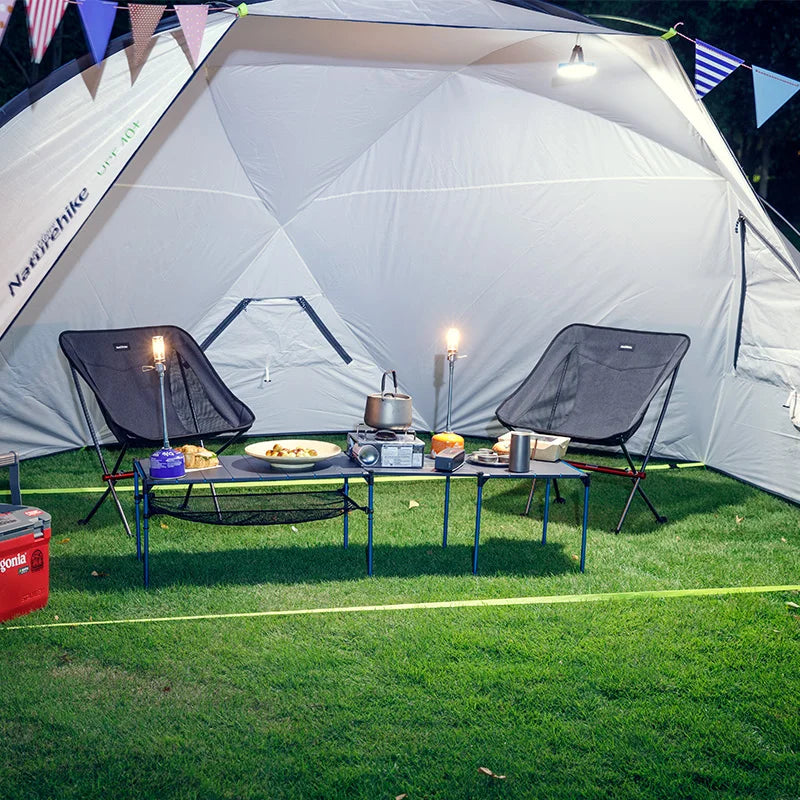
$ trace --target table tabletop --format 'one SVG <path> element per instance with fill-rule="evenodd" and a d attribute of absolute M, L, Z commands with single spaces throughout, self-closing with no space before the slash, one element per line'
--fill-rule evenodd
<path fill-rule="evenodd" d="M 451 472 L 436 470 L 434 459 L 426 456 L 421 467 L 363 467 L 343 453 L 319 462 L 308 469 L 284 469 L 276 465 L 248 455 L 224 455 L 219 458 L 220 466 L 204 469 L 192 469 L 180 478 L 155 479 L 150 476 L 148 458 L 134 461 L 134 467 L 140 477 L 148 486 L 224 483 L 255 481 L 341 479 L 345 478 L 391 476 L 456 478 L 460 477 L 513 478 L 583 478 L 586 474 L 566 462 L 530 461 L 530 470 L 523 472 L 510 472 L 506 466 L 476 464 L 466 461 L 457 469 Z"/>

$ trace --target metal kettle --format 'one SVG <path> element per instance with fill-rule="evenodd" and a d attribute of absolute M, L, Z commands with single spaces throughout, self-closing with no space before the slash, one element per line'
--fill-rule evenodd
<path fill-rule="evenodd" d="M 367 426 L 377 429 L 404 430 L 412 426 L 412 400 L 410 395 L 399 393 L 396 374 L 396 370 L 388 370 L 383 373 L 380 392 L 368 395 L 365 408 L 364 419 Z M 392 376 L 394 391 L 386 391 L 385 385 L 388 374 Z"/>

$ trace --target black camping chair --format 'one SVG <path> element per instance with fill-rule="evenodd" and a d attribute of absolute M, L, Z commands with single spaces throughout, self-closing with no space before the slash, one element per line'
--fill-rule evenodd
<path fill-rule="evenodd" d="M 495 411 L 497 418 L 509 429 L 529 429 L 538 433 L 569 437 L 573 443 L 621 448 L 630 468 L 622 469 L 571 462 L 576 467 L 625 477 L 633 481 L 633 486 L 615 531 L 620 532 L 634 495 L 638 492 L 659 523 L 667 521 L 658 512 L 640 485 L 667 409 L 679 366 L 690 345 L 689 337 L 682 334 L 639 331 L 579 324 L 573 324 L 560 331 L 549 345 L 534 368 L 521 384 Z M 651 403 L 667 380 L 669 383 L 654 430 L 640 467 L 636 467 L 625 444 L 640 427 Z"/>
<path fill-rule="evenodd" d="M 166 348 L 165 402 L 168 436 L 172 445 L 198 441 L 204 438 L 232 434 L 219 453 L 251 428 L 255 418 L 251 410 L 228 389 L 198 344 L 186 331 L 174 326 L 152 326 L 146 327 L 62 332 L 59 338 L 60 346 L 68 361 L 78 396 L 107 484 L 106 491 L 81 523 L 87 523 L 110 494 L 113 498 L 127 533 L 132 533 L 115 488 L 117 481 L 133 477 L 133 472 L 118 472 L 128 447 L 157 447 L 163 444 L 163 428 L 158 374 L 153 368 L 152 337 L 163 336 Z M 93 390 L 107 426 L 122 447 L 112 471 L 107 468 L 94 423 L 89 412 L 79 377 Z"/>

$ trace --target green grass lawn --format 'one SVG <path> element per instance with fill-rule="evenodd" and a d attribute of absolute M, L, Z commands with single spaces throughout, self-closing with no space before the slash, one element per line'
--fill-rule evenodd
<path fill-rule="evenodd" d="M 359 512 L 351 516 L 349 549 L 342 548 L 340 520 L 259 529 L 194 526 L 171 518 L 153 520 L 151 542 L 151 590 L 144 591 L 132 541 L 124 536 L 110 504 L 86 527 L 75 524 L 97 495 L 31 493 L 32 488 L 78 488 L 98 483 L 93 453 L 81 451 L 23 463 L 23 502 L 40 505 L 53 515 L 50 602 L 46 608 L 0 627 L 0 733 L 5 751 L 0 763 L 0 798 L 397 798 L 786 798 L 800 798 L 800 622 L 793 590 L 700 597 L 644 597 L 564 604 L 369 611 L 10 630 L 11 626 L 496 598 L 800 584 L 800 509 L 704 468 L 652 471 L 646 481 L 649 493 L 670 522 L 659 527 L 638 499 L 621 534 L 611 533 L 627 493 L 624 481 L 593 476 L 586 574 L 579 573 L 581 485 L 564 481 L 564 505 L 552 504 L 547 546 L 540 546 L 542 494 L 538 492 L 530 518 L 520 517 L 530 485 L 523 481 L 490 481 L 485 488 L 479 576 L 471 575 L 475 481 L 453 481 L 448 548 L 441 548 L 443 482 L 381 482 L 376 488 L 374 577 L 365 576 L 366 519 Z M 363 502 L 367 491 L 352 481 L 352 493 Z"/>

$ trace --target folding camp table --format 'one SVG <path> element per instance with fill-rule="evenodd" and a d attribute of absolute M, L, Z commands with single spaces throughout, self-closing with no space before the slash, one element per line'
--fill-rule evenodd
<path fill-rule="evenodd" d="M 586 473 L 564 462 L 531 462 L 530 471 L 513 474 L 506 469 L 465 463 L 454 473 L 436 471 L 432 459 L 426 459 L 422 468 L 365 468 L 355 463 L 343 453 L 317 464 L 312 470 L 284 470 L 250 456 L 221 456 L 219 467 L 188 472 L 181 478 L 155 479 L 150 476 L 148 459 L 134 461 L 137 557 L 143 562 L 143 578 L 145 587 L 149 586 L 149 520 L 154 516 L 165 514 L 202 523 L 232 525 L 253 525 L 276 524 L 327 518 L 343 515 L 343 547 L 349 547 L 349 512 L 361 510 L 367 515 L 368 532 L 366 555 L 368 576 L 373 574 L 374 478 L 382 476 L 400 476 L 445 479 L 442 547 L 447 546 L 451 478 L 476 478 L 477 486 L 472 572 L 477 575 L 484 484 L 493 478 L 543 479 L 546 484 L 542 536 L 542 545 L 546 544 L 551 481 L 557 478 L 582 480 L 584 489 L 580 565 L 581 573 L 585 567 L 590 478 Z M 315 482 L 325 480 L 342 480 L 342 489 L 320 491 L 310 490 L 301 492 L 263 491 L 279 481 Z M 357 505 L 348 494 L 350 479 L 363 479 L 368 487 L 368 502 L 366 506 Z M 222 493 L 215 490 L 203 495 L 201 487 L 243 486 L 255 484 L 256 491 L 245 495 Z M 185 495 L 181 491 L 163 492 L 167 489 L 183 486 L 201 489 Z"/>

